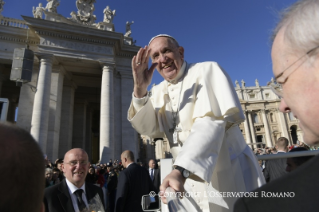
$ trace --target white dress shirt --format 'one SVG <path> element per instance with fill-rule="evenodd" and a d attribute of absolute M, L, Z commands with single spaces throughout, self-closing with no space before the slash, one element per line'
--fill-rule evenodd
<path fill-rule="evenodd" d="M 66 182 L 68 187 L 69 193 L 71 197 L 72 202 L 74 210 L 76 211 L 74 212 L 80 212 L 78 206 L 77 202 L 77 198 L 75 194 L 74 193 L 76 190 L 81 189 L 83 190 L 82 194 L 82 198 L 86 206 L 88 206 L 88 204 L 86 196 L 85 183 L 83 184 L 81 188 L 76 187 L 76 186 L 66 179 Z"/>

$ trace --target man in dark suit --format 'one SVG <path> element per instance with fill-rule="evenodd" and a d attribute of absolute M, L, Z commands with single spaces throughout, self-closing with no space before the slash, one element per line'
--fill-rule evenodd
<path fill-rule="evenodd" d="M 279 107 L 280 112 L 292 112 L 299 121 L 299 125 L 303 132 L 303 138 L 305 143 L 311 146 L 319 144 L 319 115 L 318 111 L 319 101 L 319 8 L 319 0 L 301 0 L 284 10 L 281 20 L 274 31 L 272 50 L 272 56 L 273 72 L 277 83 L 270 84 L 275 90 L 278 96 L 282 97 Z M 250 212 L 287 211 L 291 212 L 318 211 L 319 205 L 318 197 L 319 187 L 319 155 L 315 157 L 297 169 L 255 190 L 253 193 L 257 192 L 259 196 L 240 198 L 235 205 L 235 212 Z"/>
<path fill-rule="evenodd" d="M 91 200 L 98 194 L 102 203 L 101 207 L 105 208 L 103 204 L 104 204 L 104 200 L 103 193 L 101 188 L 89 183 L 85 183 L 85 180 L 90 164 L 88 161 L 88 156 L 86 152 L 82 149 L 76 148 L 77 149 L 72 149 L 65 154 L 64 161 L 62 169 L 65 174 L 65 179 L 61 183 L 46 189 L 44 197 L 45 211 L 48 212 L 80 212 L 84 210 L 89 206 Z"/>
<path fill-rule="evenodd" d="M 149 162 L 149 174 L 155 188 L 155 192 L 157 193 L 159 192 L 160 182 L 161 184 L 160 175 L 160 170 L 158 168 L 156 163 L 154 159 L 151 159 Z"/>
<path fill-rule="evenodd" d="M 278 159 L 274 159 L 266 161 L 264 172 L 264 176 L 267 183 L 282 176 L 287 173 L 286 170 L 286 166 L 287 159 L 285 158 L 282 158 Z M 278 154 L 285 154 L 288 150 L 288 139 L 284 137 L 280 137 L 276 142 L 277 155 Z"/>
<path fill-rule="evenodd" d="M 114 168 L 110 166 L 108 179 L 107 182 L 107 193 L 108 199 L 107 204 L 108 202 L 108 207 L 109 211 L 113 212 L 115 207 L 116 191 L 118 182 L 118 178 L 116 172 L 115 174 Z"/>
<path fill-rule="evenodd" d="M 143 195 L 148 195 L 152 191 L 154 191 L 154 187 L 152 182 L 146 169 L 134 163 L 134 156 L 132 152 L 126 149 L 121 155 L 122 166 L 123 165 L 125 169 L 121 172 L 119 176 L 116 197 L 116 212 L 128 212 L 126 211 L 135 212 L 142 212 L 141 199 Z"/>

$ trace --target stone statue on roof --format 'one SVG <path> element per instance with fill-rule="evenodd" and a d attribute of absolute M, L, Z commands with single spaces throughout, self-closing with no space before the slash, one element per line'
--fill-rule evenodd
<path fill-rule="evenodd" d="M 77 22 L 79 21 L 81 23 L 85 25 L 91 25 L 95 22 L 96 18 L 96 17 L 93 13 L 95 9 L 94 4 L 97 1 L 95 0 L 77 0 L 76 2 L 76 6 L 78 10 L 77 15 L 71 17 L 71 20 L 73 20 Z"/>
<path fill-rule="evenodd" d="M 240 88 L 239 82 L 237 80 L 235 81 L 236 87 L 236 88 Z"/>
<path fill-rule="evenodd" d="M 45 9 L 49 12 L 57 13 L 57 7 L 59 6 L 60 2 L 57 0 L 47 0 L 48 3 L 47 4 Z"/>
<path fill-rule="evenodd" d="M 3 0 L 0 0 L 0 17 L 2 17 L 1 12 L 3 11 L 3 7 L 5 3 Z"/>
<path fill-rule="evenodd" d="M 255 81 L 256 87 L 259 87 L 259 82 L 257 78 Z"/>
<path fill-rule="evenodd" d="M 109 7 L 108 5 L 104 10 L 103 12 L 104 14 L 104 18 L 103 22 L 110 23 L 112 23 L 113 19 L 115 15 L 116 10 L 114 10 L 112 11 Z"/>
<path fill-rule="evenodd" d="M 131 27 L 130 27 L 134 22 L 133 20 L 131 23 L 127 21 L 126 24 L 126 33 L 123 35 L 126 37 L 130 37 L 131 33 Z"/>
<path fill-rule="evenodd" d="M 34 18 L 37 18 L 42 19 L 43 12 L 45 9 L 42 4 L 43 3 L 39 3 L 39 6 L 35 8 L 34 6 L 33 9 L 33 14 Z"/>
<path fill-rule="evenodd" d="M 245 83 L 243 79 L 242 78 L 241 83 L 243 88 L 245 88 Z"/>

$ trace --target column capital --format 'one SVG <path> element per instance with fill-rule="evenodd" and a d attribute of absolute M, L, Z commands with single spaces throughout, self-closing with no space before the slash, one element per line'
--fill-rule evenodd
<path fill-rule="evenodd" d="M 99 61 L 100 64 L 103 70 L 105 69 L 109 69 L 114 70 L 115 66 L 116 65 L 112 62 L 104 61 Z"/>
<path fill-rule="evenodd" d="M 40 61 L 41 62 L 48 62 L 52 63 L 54 58 L 54 55 L 53 54 L 41 53 L 37 52 L 34 54 Z"/>

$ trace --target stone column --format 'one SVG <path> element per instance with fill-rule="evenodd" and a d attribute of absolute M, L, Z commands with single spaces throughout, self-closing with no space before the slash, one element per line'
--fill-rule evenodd
<path fill-rule="evenodd" d="M 31 128 L 32 112 L 33 110 L 34 98 L 36 91 L 37 82 L 39 69 L 39 64 L 34 64 L 33 69 L 32 75 L 31 82 L 26 83 L 21 85 L 18 106 L 18 113 L 16 125 L 21 128 L 22 128 L 27 131 L 30 132 Z"/>
<path fill-rule="evenodd" d="M 92 107 L 88 106 L 87 108 L 86 115 L 87 116 L 86 121 L 86 136 L 85 149 L 89 157 L 89 160 L 92 160 L 92 115 L 93 111 Z"/>
<path fill-rule="evenodd" d="M 163 159 L 165 154 L 163 152 L 163 140 L 157 140 L 155 143 L 155 158 L 153 159 Z"/>
<path fill-rule="evenodd" d="M 114 138 L 114 158 L 119 159 L 122 152 L 122 112 L 121 93 L 121 77 L 119 73 L 117 73 L 114 78 L 114 89 L 115 87 L 114 94 L 114 111 L 115 115 L 114 120 L 115 124 L 114 133 L 115 131 Z"/>
<path fill-rule="evenodd" d="M 122 115 L 122 150 L 131 150 L 137 158 L 138 152 L 137 145 L 139 141 L 135 133 L 136 133 L 134 129 L 131 125 L 129 121 L 127 119 L 127 112 L 131 102 L 133 89 L 133 80 L 132 71 L 130 70 L 125 70 L 121 71 L 121 93 L 122 109 L 121 107 Z"/>
<path fill-rule="evenodd" d="M 252 138 L 252 142 L 255 143 L 256 143 L 256 137 L 254 126 L 254 121 L 253 123 L 251 115 L 252 111 L 248 111 L 248 117 L 250 125 L 250 129 Z M 256 144 L 254 145 L 257 146 Z"/>
<path fill-rule="evenodd" d="M 76 87 L 76 85 L 72 82 L 65 78 L 64 81 L 62 99 L 61 113 L 60 134 L 59 150 L 58 154 L 59 158 L 63 158 L 65 153 L 72 148 L 73 126 L 73 122 L 74 100 L 74 94 Z"/>
<path fill-rule="evenodd" d="M 266 116 L 266 112 L 265 110 L 261 110 L 262 115 L 263 119 L 265 132 L 266 136 L 266 144 L 268 147 L 272 147 L 272 145 L 273 147 L 271 138 L 270 134 L 270 131 L 268 123 L 268 120 Z"/>
<path fill-rule="evenodd" d="M 252 143 L 251 141 L 251 137 L 249 129 L 247 117 L 246 113 L 248 112 L 244 111 L 245 120 L 244 122 L 244 126 L 246 138 L 246 143 Z M 252 122 L 251 124 L 253 124 Z"/>
<path fill-rule="evenodd" d="M 276 111 L 279 116 L 279 121 L 281 126 L 282 136 L 287 138 L 288 140 L 289 138 L 289 133 L 288 135 L 287 125 L 285 117 L 283 113 L 277 109 Z"/>
<path fill-rule="evenodd" d="M 39 144 L 43 152 L 46 153 L 47 135 L 48 131 L 49 111 L 50 96 L 51 80 L 51 73 L 52 69 L 53 55 L 40 55 L 40 70 L 38 75 L 38 79 L 37 88 L 35 95 L 32 115 L 31 128 L 31 134 Z"/>
<path fill-rule="evenodd" d="M 86 126 L 87 122 L 86 121 L 87 101 L 83 99 L 76 99 L 74 103 L 73 125 L 73 131 L 72 144 L 72 148 L 80 148 L 85 149 L 86 133 Z"/>
<path fill-rule="evenodd" d="M 62 96 L 63 86 L 64 74 L 62 70 L 60 70 L 60 67 L 55 67 L 53 70 L 51 77 L 51 85 L 50 100 L 49 123 L 48 130 L 47 145 L 47 149 L 46 151 L 48 158 L 54 161 L 58 158 L 59 158 L 59 153 L 58 155 L 59 149 L 60 126 L 61 120 L 61 112 Z"/>
<path fill-rule="evenodd" d="M 104 163 L 108 163 L 109 159 L 114 158 L 113 150 L 114 134 L 114 110 L 113 81 L 113 77 L 114 65 L 110 64 L 102 64 L 103 66 L 102 80 L 101 89 L 101 95 L 100 118 L 100 160 Z"/>

